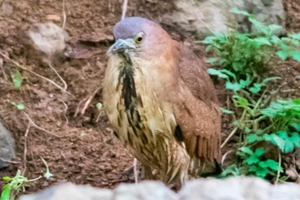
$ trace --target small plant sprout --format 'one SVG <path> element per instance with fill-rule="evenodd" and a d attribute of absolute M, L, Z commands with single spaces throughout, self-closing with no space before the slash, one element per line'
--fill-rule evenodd
<path fill-rule="evenodd" d="M 31 182 L 35 181 L 43 177 L 41 177 L 41 176 L 37 178 L 28 180 L 25 176 L 21 175 L 21 173 L 19 169 L 14 177 L 9 177 L 7 176 L 3 177 L 3 180 L 9 182 L 3 186 L 3 189 L 1 195 L 0 200 L 14 200 L 16 196 L 22 188 L 23 191 L 25 191 L 25 185 L 26 187 L 28 183 Z"/>
<path fill-rule="evenodd" d="M 21 74 L 17 69 L 14 73 L 11 73 L 11 77 L 16 88 L 20 88 L 22 84 L 23 78 Z"/>
<path fill-rule="evenodd" d="M 52 172 L 51 174 L 47 163 L 43 158 L 41 158 L 46 168 L 46 171 L 43 176 L 47 179 L 49 179 L 53 176 Z"/>
<path fill-rule="evenodd" d="M 24 104 L 22 103 L 11 102 L 11 104 L 15 106 L 18 110 L 24 110 L 25 108 Z"/>
<path fill-rule="evenodd" d="M 99 112 L 98 117 L 97 115 L 96 123 L 98 121 L 100 116 L 104 113 L 103 106 L 101 102 L 98 102 L 96 105 L 97 109 Z"/>

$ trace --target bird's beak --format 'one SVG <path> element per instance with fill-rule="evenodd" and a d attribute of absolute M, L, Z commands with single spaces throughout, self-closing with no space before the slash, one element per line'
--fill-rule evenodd
<path fill-rule="evenodd" d="M 126 39 L 118 39 L 108 50 L 106 54 L 108 55 L 110 54 L 114 54 L 118 52 L 125 52 L 125 54 L 128 50 L 129 49 L 134 49 L 136 48 L 134 44 L 134 40 L 130 38 Z"/>

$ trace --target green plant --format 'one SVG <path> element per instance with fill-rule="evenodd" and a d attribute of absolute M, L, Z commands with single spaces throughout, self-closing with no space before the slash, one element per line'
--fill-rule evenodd
<path fill-rule="evenodd" d="M 20 88 L 22 84 L 23 78 L 21 74 L 17 69 L 14 73 L 11 73 L 11 77 L 16 88 Z"/>
<path fill-rule="evenodd" d="M 255 29 L 255 34 L 244 34 L 237 31 L 207 37 L 202 43 L 207 44 L 206 51 L 213 51 L 213 57 L 208 59 L 207 62 L 212 63 L 216 63 L 222 69 L 208 69 L 208 74 L 217 76 L 225 81 L 225 89 L 229 91 L 234 107 L 230 109 L 220 108 L 223 113 L 231 115 L 233 120 L 232 124 L 234 128 L 232 132 L 221 146 L 224 146 L 235 133 L 239 136 L 236 153 L 238 163 L 233 163 L 224 169 L 222 176 L 232 175 L 237 176 L 242 174 L 247 175 L 253 175 L 278 181 L 284 177 L 280 173 L 284 171 L 281 166 L 281 154 L 293 151 L 295 148 L 300 147 L 300 99 L 296 99 L 280 100 L 275 98 L 278 91 L 270 91 L 270 81 L 279 81 L 281 77 L 265 77 L 265 72 L 269 69 L 270 61 L 277 57 L 284 60 L 290 57 L 300 62 L 300 34 L 296 33 L 290 34 L 286 37 L 280 38 L 272 33 L 282 28 L 280 26 L 274 25 L 265 25 L 255 19 L 253 15 L 233 8 L 230 12 L 246 16 Z M 266 145 L 274 147 L 278 154 L 277 158 L 267 156 Z"/>
<path fill-rule="evenodd" d="M 25 191 L 25 187 L 29 185 L 27 184 L 34 181 L 36 181 L 42 178 L 42 176 L 40 176 L 34 179 L 28 179 L 24 176 L 22 175 L 20 170 L 19 169 L 14 177 L 3 176 L 3 180 L 9 182 L 3 186 L 3 189 L 1 195 L 0 200 L 14 200 L 16 196 L 22 188 L 23 191 Z M 46 171 L 43 176 L 47 179 L 51 178 L 53 175 L 50 171 L 47 162 L 42 158 L 41 158 L 46 168 Z"/>
<path fill-rule="evenodd" d="M 260 22 L 255 19 L 253 15 L 248 13 L 244 11 L 240 11 L 236 9 L 232 9 L 231 12 L 242 15 L 246 16 L 256 29 L 258 34 L 242 34 L 237 31 L 233 31 L 226 34 L 220 34 L 212 36 L 206 37 L 201 43 L 207 44 L 206 51 L 213 51 L 214 57 L 208 59 L 207 62 L 211 63 L 215 63 L 223 67 L 221 69 L 226 69 L 232 72 L 239 78 L 244 78 L 247 74 L 255 77 L 263 74 L 267 69 L 270 61 L 274 54 L 274 45 L 273 40 L 278 39 L 277 37 L 273 35 L 273 31 L 274 32 L 282 27 L 274 25 L 265 26 Z"/>
<path fill-rule="evenodd" d="M 11 102 L 11 104 L 17 108 L 19 110 L 24 110 L 25 108 L 24 104 L 22 103 Z"/>
<path fill-rule="evenodd" d="M 21 189 L 24 191 L 25 189 L 24 187 L 30 182 L 35 181 L 41 178 L 42 177 L 35 178 L 37 179 L 28 179 L 22 175 L 21 174 L 20 170 L 18 170 L 16 175 L 14 177 L 10 177 L 6 176 L 2 178 L 4 179 L 2 180 L 10 182 L 3 186 L 3 190 L 1 194 L 0 200 L 13 200 L 17 194 L 18 194 Z"/>
<path fill-rule="evenodd" d="M 280 77 L 273 77 L 265 78 L 260 82 L 256 82 L 247 74 L 245 79 L 238 79 L 235 74 L 225 69 L 217 70 L 212 68 L 208 70 L 209 74 L 218 76 L 220 78 L 225 80 L 225 88 L 232 92 L 232 100 L 235 110 L 221 109 L 223 113 L 232 115 L 233 119 L 233 125 L 239 134 L 239 144 L 236 154 L 242 162 L 232 164 L 223 171 L 222 176 L 247 174 L 265 178 L 269 175 L 275 177 L 278 182 L 279 175 L 283 170 L 281 166 L 281 161 L 270 159 L 265 156 L 265 148 L 257 145 L 257 143 L 262 142 L 272 144 L 278 149 L 278 153 L 282 152 L 286 153 L 291 151 L 300 146 L 300 99 L 280 100 L 273 100 L 272 96 L 268 95 L 269 90 L 265 88 L 270 81 L 275 81 L 280 80 Z"/>
<path fill-rule="evenodd" d="M 292 33 L 287 36 L 289 37 L 284 37 L 280 39 L 274 37 L 273 40 L 274 44 L 275 42 L 279 48 L 279 49 L 276 53 L 282 60 L 286 60 L 289 56 L 290 57 L 299 62 L 300 62 L 300 33 Z"/>

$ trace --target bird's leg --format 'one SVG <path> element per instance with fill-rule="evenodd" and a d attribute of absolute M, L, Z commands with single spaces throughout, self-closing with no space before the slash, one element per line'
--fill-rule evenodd
<path fill-rule="evenodd" d="M 134 174 L 135 184 L 139 183 L 138 182 L 138 178 L 137 165 L 137 160 L 138 159 L 134 158 L 133 163 L 134 170 Z"/>

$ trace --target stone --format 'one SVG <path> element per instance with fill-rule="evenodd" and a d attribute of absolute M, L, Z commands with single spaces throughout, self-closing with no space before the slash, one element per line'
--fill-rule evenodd
<path fill-rule="evenodd" d="M 13 14 L 13 6 L 8 3 L 4 2 L 3 1 L 1 10 L 0 14 L 1 14 L 9 16 L 9 15 Z"/>
<path fill-rule="evenodd" d="M 9 162 L 14 158 L 15 158 L 15 152 L 14 147 L 15 149 L 15 143 L 13 138 L 8 130 L 3 126 L 1 122 L 0 123 L 0 169 L 4 168 L 9 166 Z"/>
<path fill-rule="evenodd" d="M 188 182 L 179 192 L 180 200 L 245 200 L 293 200 L 300 199 L 300 186 L 296 184 L 292 183 L 288 183 L 277 185 L 272 185 L 262 179 L 254 177 L 232 177 L 234 178 L 220 179 L 211 178 L 194 180 Z"/>
<path fill-rule="evenodd" d="M 22 196 L 18 199 L 21 200 L 84 200 L 93 200 L 98 199 L 105 200 L 109 200 L 113 199 L 113 192 L 107 189 L 97 189 L 92 187 L 88 185 L 77 185 L 70 183 L 62 183 L 51 187 L 36 194 L 33 194 Z"/>
<path fill-rule="evenodd" d="M 59 200 L 84 200 L 97 200 L 95 199 L 104 200 L 166 200 L 178 200 L 178 198 L 174 192 L 169 189 L 161 182 L 156 182 L 146 181 L 142 183 L 137 185 L 133 184 L 120 184 L 115 190 L 101 189 L 93 188 L 87 185 L 77 185 L 70 183 L 58 184 L 36 194 L 25 195 L 20 197 L 19 200 Z"/>
<path fill-rule="evenodd" d="M 259 178 L 251 177 L 234 177 L 232 178 L 223 179 L 207 178 L 202 178 L 189 181 L 186 184 L 177 194 L 160 182 L 150 181 L 145 181 L 138 184 L 121 184 L 113 190 L 92 188 L 91 186 L 80 186 L 70 183 L 58 184 L 36 194 L 22 195 L 19 200 L 70 200 L 68 199 L 77 200 L 93 200 L 97 199 L 106 200 L 296 200 L 300 199 L 300 187 L 298 184 L 290 183 L 286 183 L 277 185 L 273 185 Z"/>
<path fill-rule="evenodd" d="M 121 184 L 114 190 L 115 198 L 111 200 L 178 200 L 178 199 L 177 195 L 162 183 L 160 182 L 145 181 L 140 184 Z"/>
<path fill-rule="evenodd" d="M 66 40 L 68 40 L 69 36 L 65 30 L 53 23 L 49 22 L 45 23 L 36 23 L 28 32 L 29 37 L 31 38 L 37 48 L 43 52 L 50 57 L 56 54 L 62 54 L 66 48 Z"/>
<path fill-rule="evenodd" d="M 254 32 L 254 29 L 252 25 L 248 20 L 246 16 L 237 15 L 229 11 L 233 8 L 236 8 L 243 11 L 254 14 L 255 18 L 267 25 L 274 24 L 282 26 L 283 28 L 277 31 L 276 34 L 283 34 L 285 31 L 285 15 L 282 0 L 234 0 L 236 1 L 228 0 L 175 0 L 176 9 L 170 14 L 165 14 L 163 17 L 162 23 L 176 26 L 185 31 L 195 34 L 198 39 L 202 39 L 210 35 L 220 33 L 225 33 L 234 28 L 238 29 L 241 32 Z"/>

